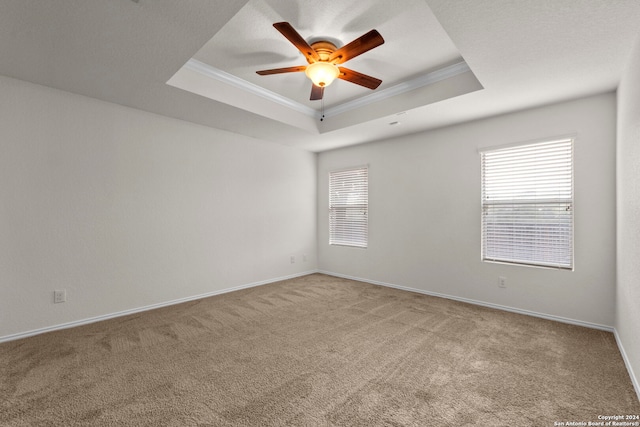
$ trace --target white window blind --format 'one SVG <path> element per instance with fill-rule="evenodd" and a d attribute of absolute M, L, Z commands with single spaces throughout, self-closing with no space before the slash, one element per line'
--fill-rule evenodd
<path fill-rule="evenodd" d="M 495 261 L 570 269 L 573 267 L 573 139 L 563 139 L 485 151 L 481 153 L 482 184 L 482 260 Z"/>
<path fill-rule="evenodd" d="M 329 177 L 329 228 L 330 234 L 329 241 L 330 245 L 341 245 L 361 247 L 366 248 L 368 243 L 368 167 L 362 167 L 353 169 L 330 172 Z"/>

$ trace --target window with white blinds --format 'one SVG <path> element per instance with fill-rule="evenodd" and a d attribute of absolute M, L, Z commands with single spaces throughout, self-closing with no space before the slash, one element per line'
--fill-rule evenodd
<path fill-rule="evenodd" d="M 573 267 L 573 139 L 564 139 L 481 151 L 482 186 L 482 260 L 569 269 Z"/>
<path fill-rule="evenodd" d="M 368 167 L 360 167 L 352 169 L 330 172 L 329 177 L 329 244 L 334 245 L 342 245 L 366 248 L 368 243 Z"/>

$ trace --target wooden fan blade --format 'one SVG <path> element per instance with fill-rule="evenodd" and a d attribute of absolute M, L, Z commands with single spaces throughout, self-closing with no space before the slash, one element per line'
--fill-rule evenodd
<path fill-rule="evenodd" d="M 341 64 L 384 43 L 384 40 L 377 30 L 374 29 L 332 53 L 328 61 L 337 64 Z"/>
<path fill-rule="evenodd" d="M 344 67 L 339 67 L 340 75 L 339 73 L 338 78 L 358 85 L 366 87 L 370 89 L 376 89 L 382 82 L 382 80 L 360 73 L 349 69 Z"/>
<path fill-rule="evenodd" d="M 312 85 L 310 100 L 319 100 L 323 99 L 324 87 L 317 86 L 313 84 Z"/>
<path fill-rule="evenodd" d="M 256 71 L 257 74 L 262 75 L 267 75 L 284 73 L 295 72 L 301 72 L 306 70 L 306 66 L 296 66 L 292 67 L 289 67 L 281 68 Z"/>
<path fill-rule="evenodd" d="M 272 25 L 298 49 L 307 59 L 308 63 L 312 63 L 317 62 L 320 58 L 318 54 L 294 28 L 287 22 L 279 22 Z"/>

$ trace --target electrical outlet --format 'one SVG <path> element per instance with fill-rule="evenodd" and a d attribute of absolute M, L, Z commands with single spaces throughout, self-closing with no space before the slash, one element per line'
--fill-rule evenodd
<path fill-rule="evenodd" d="M 295 262 L 295 256 L 291 256 L 290 259 L 291 264 L 294 264 Z"/>
<path fill-rule="evenodd" d="M 66 290 L 55 290 L 54 293 L 54 303 L 61 303 L 66 302 Z"/>
<path fill-rule="evenodd" d="M 506 288 L 506 277 L 500 276 L 499 279 L 498 283 L 498 287 L 502 288 Z"/>

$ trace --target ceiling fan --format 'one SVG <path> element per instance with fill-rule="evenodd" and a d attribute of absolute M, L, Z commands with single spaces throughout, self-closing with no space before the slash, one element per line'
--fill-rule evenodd
<path fill-rule="evenodd" d="M 325 87 L 337 78 L 374 90 L 381 84 L 382 80 L 360 73 L 338 65 L 356 57 L 384 43 L 384 39 L 376 30 L 372 30 L 342 47 L 338 49 L 332 42 L 323 40 L 317 41 L 310 44 L 287 22 L 279 22 L 272 25 L 297 48 L 305 57 L 309 65 L 305 65 L 257 71 L 258 75 L 267 75 L 294 72 L 303 72 L 313 81 L 310 100 L 318 100 L 322 99 Z"/>

